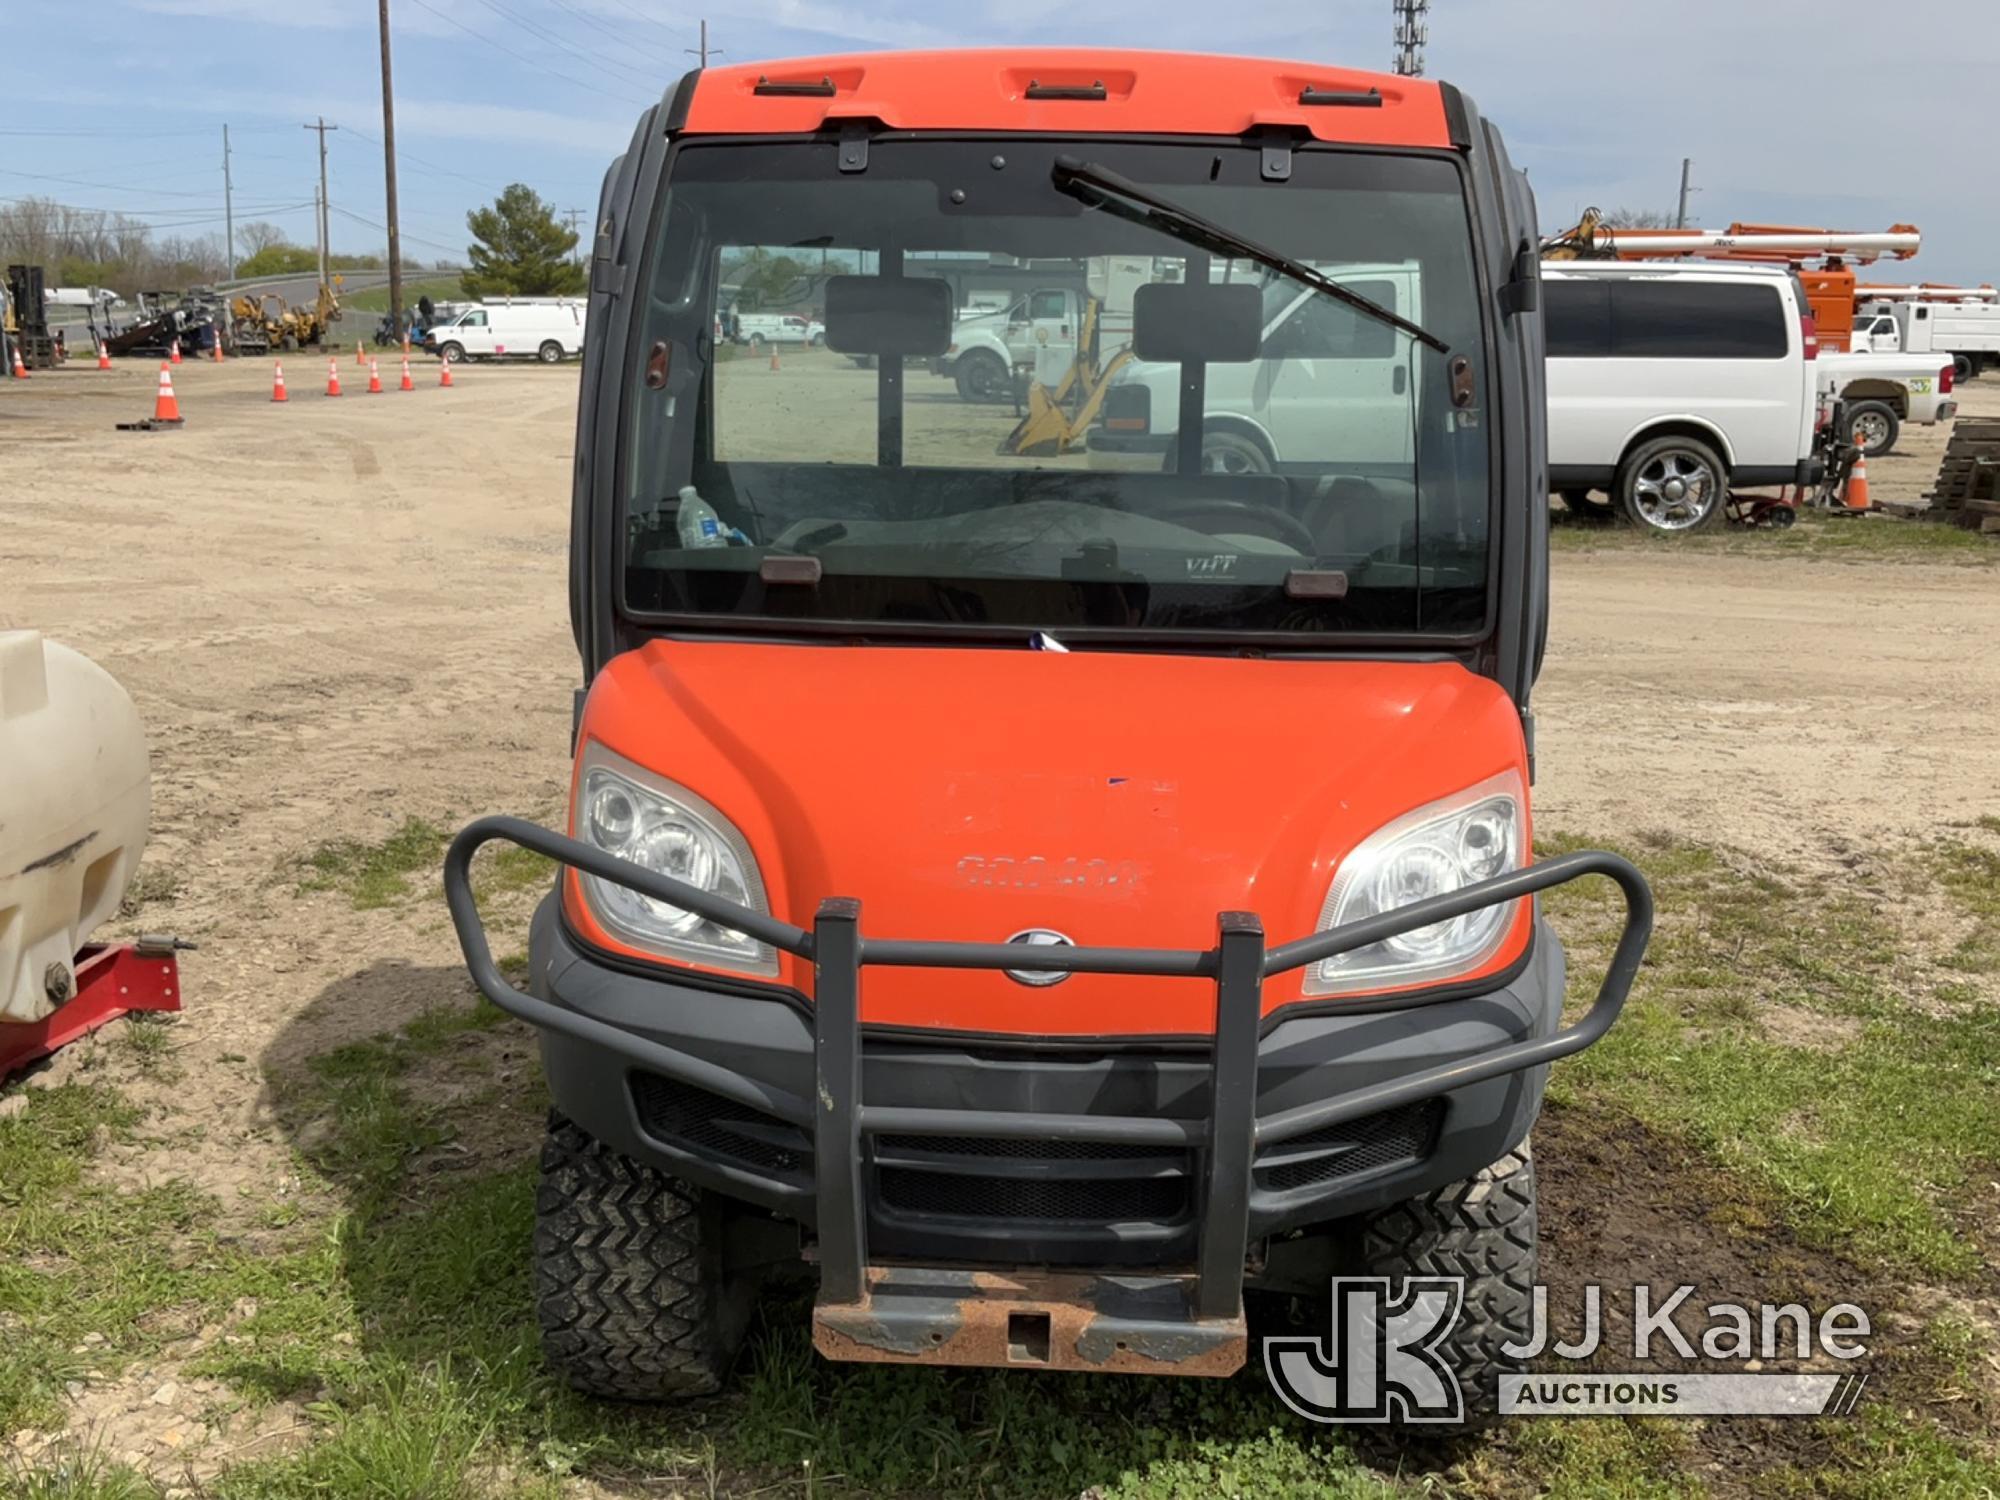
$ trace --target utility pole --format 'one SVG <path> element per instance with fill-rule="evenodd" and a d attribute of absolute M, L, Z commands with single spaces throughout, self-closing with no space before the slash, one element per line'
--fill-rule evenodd
<path fill-rule="evenodd" d="M 222 128 L 223 144 L 223 167 L 225 182 L 225 223 L 227 266 L 224 280 L 235 279 L 237 262 L 234 249 L 233 226 L 233 197 L 230 164 L 229 126 L 225 123 Z"/>
<path fill-rule="evenodd" d="M 1691 159 L 1683 158 L 1676 224 L 1676 228 L 1686 228 L 1689 196 L 1692 190 L 1690 184 Z"/>
<path fill-rule="evenodd" d="M 404 331 L 398 212 L 390 30 L 388 0 L 379 0 L 382 98 L 384 133 L 387 245 L 389 268 L 389 299 L 392 327 L 398 335 Z"/>
<path fill-rule="evenodd" d="M 1428 41 L 1427 26 L 1429 0 L 1392 0 L 1395 20 L 1394 37 L 1396 49 L 1393 69 L 1396 75 L 1418 77 L 1424 73 L 1423 47 Z"/>
<path fill-rule="evenodd" d="M 573 207 L 562 211 L 560 217 L 566 220 L 571 231 L 578 236 L 577 243 L 572 248 L 572 263 L 581 264 L 581 248 L 580 223 L 585 211 L 578 208 Z"/>
<path fill-rule="evenodd" d="M 709 44 L 707 22 L 704 17 L 699 23 L 699 49 L 682 49 L 687 53 L 698 56 L 700 67 L 705 70 L 708 66 L 711 51 L 719 55 L 726 50 L 720 47 L 711 48 Z"/>
<path fill-rule="evenodd" d="M 315 122 L 301 127 L 318 133 L 319 169 L 318 221 L 319 241 L 319 275 L 322 286 L 330 285 L 329 203 L 327 187 L 327 164 L 326 131 L 338 129 L 337 125 L 328 125 L 321 116 Z"/>

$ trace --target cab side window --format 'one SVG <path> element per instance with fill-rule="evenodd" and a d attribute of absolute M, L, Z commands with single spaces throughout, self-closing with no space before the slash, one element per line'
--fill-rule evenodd
<path fill-rule="evenodd" d="M 1395 356 L 1398 333 L 1394 328 L 1345 305 L 1330 296 L 1315 293 L 1296 306 L 1292 313 L 1269 332 L 1261 353 L 1266 359 L 1387 359 Z M 1397 286 L 1393 281 L 1346 282 L 1357 294 L 1388 310 L 1397 311 Z"/>
<path fill-rule="evenodd" d="M 1040 291 L 1032 294 L 1029 303 L 1029 317 L 1034 320 L 1063 318 L 1067 311 L 1066 296 L 1060 291 Z"/>

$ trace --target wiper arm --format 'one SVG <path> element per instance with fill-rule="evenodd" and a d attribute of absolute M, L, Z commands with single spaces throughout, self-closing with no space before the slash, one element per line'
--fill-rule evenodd
<path fill-rule="evenodd" d="M 1444 355 L 1450 346 L 1426 329 L 1361 295 L 1310 266 L 1253 242 L 1103 167 L 1066 155 L 1057 155 L 1051 173 L 1053 185 L 1060 192 L 1154 228 L 1183 241 L 1228 257 L 1250 260 L 1328 296 L 1381 323 L 1397 329 Z"/>

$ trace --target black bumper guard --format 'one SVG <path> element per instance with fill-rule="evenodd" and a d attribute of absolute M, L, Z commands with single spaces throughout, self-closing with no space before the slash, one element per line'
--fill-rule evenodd
<path fill-rule="evenodd" d="M 1204 1122 L 1152 1117 L 1037 1114 L 866 1105 L 861 1096 L 860 982 L 866 966 L 999 971 L 1023 966 L 1023 948 L 1004 943 L 893 940 L 862 936 L 858 900 L 831 897 L 820 904 L 810 931 L 758 913 L 524 820 L 495 815 L 472 822 L 453 839 L 444 864 L 445 896 L 471 977 L 490 1002 L 528 1023 L 612 1051 L 636 1065 L 799 1125 L 813 1135 L 821 1307 L 865 1305 L 871 1290 L 863 1184 L 862 1133 L 932 1134 L 1197 1148 L 1206 1162 L 1190 1312 L 1196 1320 L 1239 1321 L 1255 1149 L 1573 1055 L 1601 1039 L 1621 1013 L 1651 933 L 1654 901 L 1644 875 L 1625 858 L 1599 850 L 1568 854 L 1441 896 L 1271 948 L 1254 913 L 1220 912 L 1216 945 L 1203 950 L 1037 946 L 1031 960 L 1036 970 L 1213 979 L 1216 993 L 1210 1115 Z M 1263 981 L 1421 927 L 1544 891 L 1588 875 L 1603 875 L 1618 885 L 1626 904 L 1625 924 L 1588 1016 L 1563 1030 L 1259 1118 L 1255 1108 Z M 469 868 L 477 850 L 492 840 L 505 840 L 563 864 L 715 921 L 813 963 L 816 1095 L 810 1100 L 528 994 L 508 982 L 494 962 L 472 891 Z"/>

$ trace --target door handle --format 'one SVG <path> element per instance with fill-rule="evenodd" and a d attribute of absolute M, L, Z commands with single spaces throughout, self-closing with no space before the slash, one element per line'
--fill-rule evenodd
<path fill-rule="evenodd" d="M 1392 377 L 1392 389 L 1395 394 L 1400 395 L 1405 393 L 1407 386 L 1407 373 L 1405 368 L 1399 365 L 1394 369 Z"/>

